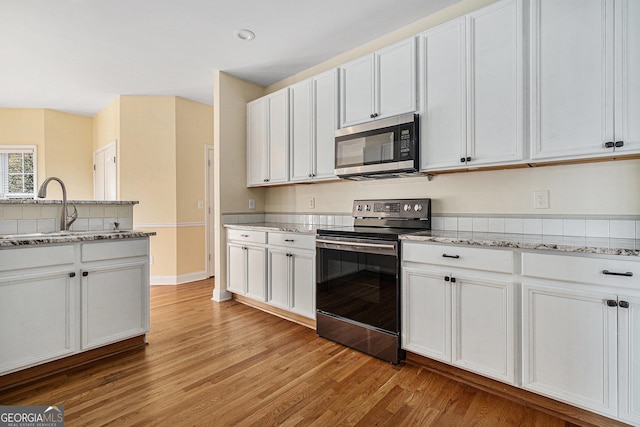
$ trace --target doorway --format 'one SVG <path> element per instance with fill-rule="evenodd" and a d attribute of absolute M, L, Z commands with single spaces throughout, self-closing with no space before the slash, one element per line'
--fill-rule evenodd
<path fill-rule="evenodd" d="M 117 200 L 117 142 L 113 141 L 94 152 L 94 200 Z"/>

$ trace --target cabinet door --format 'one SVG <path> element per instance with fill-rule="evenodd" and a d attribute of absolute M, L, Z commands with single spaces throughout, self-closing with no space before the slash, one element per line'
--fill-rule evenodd
<path fill-rule="evenodd" d="M 247 262 L 247 271 L 246 296 L 264 302 L 266 295 L 266 249 L 259 247 L 255 247 L 247 246 L 245 250 Z"/>
<path fill-rule="evenodd" d="M 287 251 L 275 249 L 270 249 L 268 255 L 269 262 L 268 267 L 268 275 L 269 273 L 267 302 L 272 305 L 287 310 L 289 309 L 290 264 L 289 266 L 290 255 Z"/>
<path fill-rule="evenodd" d="M 306 181 L 312 179 L 313 169 L 312 170 L 313 152 L 313 114 L 312 102 L 313 98 L 312 89 L 312 80 L 307 80 L 290 87 L 291 135 L 290 151 L 291 161 L 291 181 Z"/>
<path fill-rule="evenodd" d="M 121 264 L 83 271 L 81 291 L 82 297 L 82 350 L 89 349 L 144 334 L 149 330 L 148 317 L 149 308 L 148 263 L 133 263 L 131 264 Z"/>
<path fill-rule="evenodd" d="M 630 424 L 635 425 L 640 425 L 640 366 L 638 362 L 640 358 L 640 297 L 619 296 L 619 301 L 628 303 L 628 307 L 624 307 L 624 304 L 620 304 L 618 310 L 619 336 L 618 349 L 619 371 L 618 375 L 620 404 L 619 409 L 619 417 Z"/>
<path fill-rule="evenodd" d="M 613 54 L 613 0 L 531 0 L 532 30 L 531 38 L 532 60 L 532 98 L 531 133 L 533 158 L 567 158 L 580 156 L 612 154 L 613 149 L 602 147 L 605 142 L 613 141 L 613 73 L 614 69 Z"/>
<path fill-rule="evenodd" d="M 243 295 L 246 293 L 247 274 L 246 255 L 244 247 L 240 245 L 232 244 L 227 244 L 227 290 L 231 292 Z"/>
<path fill-rule="evenodd" d="M 451 362 L 451 286 L 444 279 L 445 273 L 426 271 L 421 269 L 403 268 L 402 293 L 402 347 L 421 355 L 449 363 Z"/>
<path fill-rule="evenodd" d="M 292 265 L 291 310 L 293 312 L 309 318 L 315 319 L 315 286 L 316 282 L 315 277 L 315 255 L 311 254 L 295 253 L 291 259 L 293 261 Z"/>
<path fill-rule="evenodd" d="M 72 279 L 67 271 L 44 274 L 23 276 L 0 280 L 0 353 L 0 374 L 6 373 L 72 354 L 77 350 L 77 319 L 79 318 L 77 298 L 79 298 L 77 279 Z"/>
<path fill-rule="evenodd" d="M 617 306 L 607 306 L 607 300 L 616 301 L 616 294 L 591 293 L 574 284 L 576 291 L 563 290 L 559 287 L 548 287 L 524 283 L 523 288 L 523 387 L 532 391 L 591 410 L 613 416 L 617 415 Z"/>
<path fill-rule="evenodd" d="M 476 372 L 486 376 L 513 384 L 515 379 L 514 357 L 514 322 L 513 283 L 498 281 L 483 281 L 476 279 L 469 279 L 456 275 L 452 288 L 452 363 L 462 368 Z"/>
<path fill-rule="evenodd" d="M 268 130 L 269 140 L 268 161 L 269 165 L 268 184 L 287 182 L 289 177 L 289 100 L 288 89 L 284 89 L 269 96 L 269 123 Z"/>
<path fill-rule="evenodd" d="M 460 157 L 466 157 L 466 74 L 465 37 L 465 18 L 463 17 L 424 33 L 421 37 L 422 92 L 423 99 L 420 136 L 420 170 L 429 170 L 460 166 Z"/>
<path fill-rule="evenodd" d="M 268 99 L 262 98 L 247 104 L 247 185 L 264 185 L 265 181 L 268 177 L 267 163 L 268 153 Z"/>
<path fill-rule="evenodd" d="M 467 163 L 473 165 L 502 163 L 521 160 L 523 151 L 523 73 L 522 62 L 523 54 L 522 1 L 510 0 L 497 3 L 469 15 L 468 20 L 468 128 Z"/>
<path fill-rule="evenodd" d="M 376 52 L 375 59 L 377 82 L 375 93 L 377 97 L 374 102 L 377 107 L 373 112 L 378 114 L 377 118 L 381 118 L 416 111 L 416 43 L 414 37 Z"/>
<path fill-rule="evenodd" d="M 314 122 L 315 146 L 315 162 L 314 179 L 322 179 L 335 178 L 335 132 L 337 128 L 338 118 L 338 75 L 336 70 L 332 70 L 313 78 L 314 111 L 315 123 Z"/>
<path fill-rule="evenodd" d="M 341 117 L 341 127 L 346 127 L 355 124 L 370 121 L 375 109 L 374 102 L 374 55 L 367 55 L 367 56 L 351 62 L 340 67 L 340 87 L 341 107 L 340 111 Z"/>
<path fill-rule="evenodd" d="M 616 73 L 615 140 L 625 142 L 622 147 L 615 148 L 615 152 L 640 151 L 640 145 L 640 100 L 640 2 L 633 0 L 620 0 L 615 3 L 616 20 L 615 25 L 615 41 L 616 53 L 615 67 Z"/>

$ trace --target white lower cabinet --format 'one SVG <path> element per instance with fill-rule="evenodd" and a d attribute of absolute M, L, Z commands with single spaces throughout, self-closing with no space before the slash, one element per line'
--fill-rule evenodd
<path fill-rule="evenodd" d="M 113 241 L 101 241 L 0 249 L 0 351 L 0 375 L 39 365 L 87 350 L 145 334 L 149 329 L 149 244 L 147 238 Z"/>
<path fill-rule="evenodd" d="M 270 232 L 229 228 L 227 232 L 227 290 L 308 318 L 315 319 L 315 235 L 309 234 L 268 231 Z"/>
<path fill-rule="evenodd" d="M 315 236 L 286 233 L 269 233 L 268 276 L 268 303 L 275 306 L 305 317 L 315 319 Z"/>
<path fill-rule="evenodd" d="M 511 384 L 517 384 L 515 365 L 515 301 L 516 285 L 513 280 L 513 255 L 511 251 L 457 247 L 410 242 L 403 242 L 402 310 L 402 345 L 404 349 L 438 360 Z M 497 256 L 497 263 L 482 263 L 485 257 Z"/>
<path fill-rule="evenodd" d="M 635 277 L 640 273 L 640 263 L 631 259 L 586 257 L 525 253 L 522 258 L 523 278 L 522 308 L 523 312 L 523 387 L 530 390 L 565 402 L 637 425 L 640 423 L 640 375 L 637 364 L 640 347 L 638 340 L 640 333 L 640 294 Z"/>
<path fill-rule="evenodd" d="M 227 238 L 228 242 L 227 247 L 227 290 L 236 294 L 243 295 L 262 302 L 266 301 L 266 232 L 261 232 L 228 229 Z"/>

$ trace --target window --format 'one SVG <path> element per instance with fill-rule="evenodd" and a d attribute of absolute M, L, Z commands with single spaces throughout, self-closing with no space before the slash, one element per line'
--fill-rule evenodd
<path fill-rule="evenodd" d="M 0 145 L 0 199 L 21 198 L 35 198 L 36 168 L 36 146 L 4 146 Z"/>

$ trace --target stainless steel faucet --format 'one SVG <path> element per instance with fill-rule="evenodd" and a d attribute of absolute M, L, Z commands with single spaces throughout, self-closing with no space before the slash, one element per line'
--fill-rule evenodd
<path fill-rule="evenodd" d="M 38 198 L 46 198 L 46 189 L 49 182 L 53 180 L 57 181 L 61 185 L 63 198 L 62 203 L 62 210 L 60 222 L 60 230 L 63 231 L 69 230 L 72 223 L 76 220 L 78 215 L 76 207 L 72 204 L 74 211 L 71 215 L 68 215 L 66 188 L 62 180 L 56 177 L 48 177 L 42 184 L 39 189 L 38 194 Z"/>

